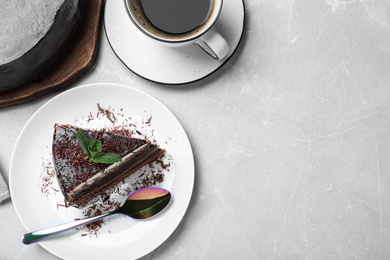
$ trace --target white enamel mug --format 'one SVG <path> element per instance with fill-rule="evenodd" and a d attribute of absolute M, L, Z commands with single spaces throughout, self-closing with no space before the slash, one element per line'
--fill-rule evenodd
<path fill-rule="evenodd" d="M 146 29 L 140 22 L 137 18 L 135 14 L 131 4 L 131 0 L 124 0 L 124 4 L 127 12 L 131 20 L 139 30 L 151 39 L 158 43 L 162 44 L 169 47 L 180 47 L 192 44 L 196 44 L 208 54 L 212 57 L 217 60 L 221 60 L 228 54 L 229 50 L 229 46 L 227 42 L 217 31 L 214 26 L 221 12 L 223 4 L 223 0 L 214 0 L 214 9 L 211 13 L 207 23 L 203 26 L 195 33 L 191 34 L 187 36 L 176 38 L 169 38 L 160 36 L 153 33 Z"/>

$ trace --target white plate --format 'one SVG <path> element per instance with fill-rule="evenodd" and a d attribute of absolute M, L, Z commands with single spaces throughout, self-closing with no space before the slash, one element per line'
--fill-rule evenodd
<path fill-rule="evenodd" d="M 151 81 L 166 84 L 184 84 L 196 81 L 204 78 L 221 68 L 230 58 L 234 54 L 240 43 L 243 35 L 245 20 L 245 10 L 243 0 L 224 0 L 220 16 L 214 26 L 218 31 L 229 43 L 230 49 L 224 60 L 216 61 L 194 44 L 189 46 L 174 48 L 166 47 L 152 41 L 144 34 L 137 29 L 128 16 L 124 4 L 124 0 L 107 0 L 105 4 L 104 19 L 104 26 L 107 37 L 113 50 L 120 60 L 133 72 L 142 77 Z"/>
<path fill-rule="evenodd" d="M 168 189 L 172 192 L 172 201 L 165 211 L 148 220 L 140 221 L 124 216 L 113 216 L 108 219 L 105 229 L 101 230 L 97 237 L 79 235 L 82 231 L 74 230 L 41 242 L 41 246 L 57 256 L 66 259 L 136 259 L 148 254 L 162 244 L 175 230 L 184 216 L 192 194 L 194 181 L 194 165 L 193 156 L 189 141 L 184 130 L 173 114 L 157 100 L 149 95 L 131 87 L 114 84 L 103 83 L 86 85 L 69 90 L 53 98 L 40 108 L 28 121 L 18 138 L 12 155 L 10 167 L 10 185 L 11 195 L 17 214 L 28 232 L 67 222 L 73 220 L 79 209 L 71 208 L 58 210 L 55 205 L 54 198 L 44 196 L 40 189 L 41 177 L 44 161 L 51 154 L 52 137 L 55 123 L 71 124 L 77 121 L 81 123 L 96 108 L 98 103 L 103 107 L 110 107 L 116 111 L 120 111 L 127 116 L 141 119 L 151 117 L 151 126 L 159 143 L 172 158 L 174 165 L 172 170 L 164 175 L 170 175 L 161 186 Z M 94 127 L 105 127 L 112 122 L 104 119 L 90 121 Z"/>

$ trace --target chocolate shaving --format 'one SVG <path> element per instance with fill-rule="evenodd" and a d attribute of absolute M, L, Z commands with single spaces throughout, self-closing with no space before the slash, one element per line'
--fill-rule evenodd
<path fill-rule="evenodd" d="M 84 208 L 82 212 L 85 217 L 89 217 L 96 216 L 102 213 L 118 209 L 121 205 L 113 194 L 126 197 L 132 192 L 139 189 L 158 185 L 164 181 L 166 172 L 167 174 L 173 166 L 172 156 L 166 153 L 146 167 L 142 168 L 142 172 L 134 182 L 119 188 L 118 186 L 110 190 L 105 194 L 99 197 L 92 203 Z M 103 117 L 107 118 L 113 125 L 99 130 L 93 138 L 98 139 L 102 141 L 104 132 L 110 132 L 117 135 L 146 139 L 155 144 L 157 143 L 154 136 L 154 131 L 147 128 L 151 126 L 152 116 L 151 116 L 137 125 L 133 122 L 131 117 L 124 118 L 124 114 L 117 113 L 116 116 L 112 108 L 104 108 L 99 104 L 97 104 L 98 111 L 94 117 L 91 111 L 84 122 L 89 123 L 93 120 L 100 119 Z M 56 177 L 53 165 L 50 158 L 46 163 L 43 163 L 43 170 L 40 180 L 41 180 L 40 187 L 42 193 L 47 197 L 60 193 L 60 191 L 52 186 L 56 183 Z M 81 164 L 88 165 L 92 163 L 81 149 L 77 143 L 70 144 L 65 142 L 61 145 L 59 150 L 54 152 L 54 157 L 58 157 L 60 153 L 66 153 L 72 158 L 74 167 L 80 167 Z M 77 229 L 86 232 L 81 234 L 83 237 L 87 235 L 97 237 L 101 229 L 105 224 L 105 220 L 103 219 L 91 223 Z M 129 143 L 121 144 L 119 142 L 111 144 L 102 142 L 102 150 L 109 152 L 115 152 L 115 147 L 119 145 L 124 145 L 129 146 Z M 57 209 L 70 207 L 65 199 L 64 202 L 57 203 Z M 117 118 L 122 116 L 123 122 L 118 125 Z M 79 121 L 75 118 L 75 122 Z M 120 109 L 121 113 L 124 110 Z M 122 184 L 125 184 L 125 179 Z"/>
<path fill-rule="evenodd" d="M 99 112 L 100 112 L 110 121 L 114 124 L 116 120 L 115 116 L 113 112 L 107 109 L 103 109 L 100 105 L 99 103 L 97 104 L 98 108 Z"/>

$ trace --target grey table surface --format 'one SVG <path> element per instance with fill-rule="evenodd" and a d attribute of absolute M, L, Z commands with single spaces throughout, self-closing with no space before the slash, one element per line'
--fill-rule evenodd
<path fill-rule="evenodd" d="M 174 87 L 152 83 L 133 74 L 116 58 L 103 32 L 101 36 L 98 58 L 93 69 L 69 88 L 89 83 L 104 82 L 119 83 L 135 87 L 157 98 L 173 112 L 185 129 L 193 147 L 196 169 L 194 193 L 187 214 L 173 236 L 145 259 L 390 259 L 390 2 L 386 0 L 246 0 L 246 31 L 238 50 L 225 66 L 212 75 L 198 82 Z M 39 245 L 24 246 L 21 242 L 21 236 L 25 231 L 14 209 L 12 199 L 0 204 L 0 259 L 57 259 Z M 10 158 L 16 140 L 24 125 L 37 109 L 60 91 L 30 103 L 0 110 L 0 169 L 8 183 Z"/>

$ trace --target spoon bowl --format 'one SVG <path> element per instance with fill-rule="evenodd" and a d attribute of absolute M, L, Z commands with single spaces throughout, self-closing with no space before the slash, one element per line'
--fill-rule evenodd
<path fill-rule="evenodd" d="M 79 220 L 53 227 L 28 233 L 24 235 L 22 240 L 24 244 L 31 244 L 78 227 L 90 223 L 108 216 L 120 213 L 131 217 L 135 219 L 147 219 L 161 212 L 168 205 L 171 200 L 171 193 L 165 189 L 154 187 L 149 187 L 138 190 L 130 194 L 123 205 L 118 209 L 100 215 Z"/>

